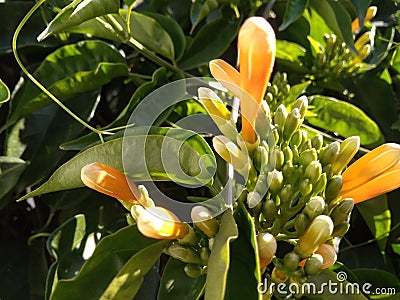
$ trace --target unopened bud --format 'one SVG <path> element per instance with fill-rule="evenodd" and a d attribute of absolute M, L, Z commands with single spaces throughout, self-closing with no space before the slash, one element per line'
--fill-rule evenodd
<path fill-rule="evenodd" d="M 297 234 L 303 234 L 303 233 L 309 225 L 310 221 L 303 213 L 301 213 L 296 216 L 294 226 Z"/>
<path fill-rule="evenodd" d="M 303 120 L 300 113 L 298 108 L 294 108 L 289 114 L 286 120 L 285 125 L 283 131 L 283 136 L 284 140 L 289 141 L 294 133 L 298 130 L 303 121 Z"/>
<path fill-rule="evenodd" d="M 284 166 L 283 165 L 282 171 L 284 178 L 289 178 L 292 174 L 295 169 L 295 167 L 293 165 L 292 161 L 287 161 Z"/>
<path fill-rule="evenodd" d="M 276 205 L 274 201 L 270 199 L 268 199 L 263 203 L 262 212 L 262 213 L 267 223 L 273 223 L 276 219 L 278 215 L 277 209 Z"/>
<path fill-rule="evenodd" d="M 265 195 L 267 191 L 268 187 L 267 180 L 267 175 L 265 174 L 260 174 L 258 177 L 254 190 L 255 191 L 261 195 Z"/>
<path fill-rule="evenodd" d="M 282 172 L 275 170 L 268 173 L 267 181 L 269 184 L 269 190 L 271 193 L 271 195 L 275 196 L 278 194 L 282 187 L 283 181 L 283 177 Z"/>
<path fill-rule="evenodd" d="M 340 191 L 342 188 L 343 184 L 343 180 L 341 175 L 334 175 L 329 181 L 327 185 L 325 193 L 326 201 L 329 203 L 338 196 Z"/>
<path fill-rule="evenodd" d="M 312 147 L 316 149 L 316 150 L 320 150 L 322 148 L 323 144 L 323 136 L 320 134 L 318 134 L 312 138 L 311 141 Z"/>
<path fill-rule="evenodd" d="M 292 185 L 288 184 L 286 184 L 282 189 L 279 194 L 279 197 L 282 203 L 284 203 L 288 201 L 292 195 L 293 194 Z"/>
<path fill-rule="evenodd" d="M 332 234 L 332 237 L 339 237 L 344 235 L 348 230 L 350 226 L 348 222 L 346 221 L 345 221 L 341 223 L 336 225 Z"/>
<path fill-rule="evenodd" d="M 306 167 L 305 172 L 305 177 L 310 179 L 310 182 L 313 184 L 318 180 L 322 172 L 322 167 L 319 161 L 313 161 Z"/>
<path fill-rule="evenodd" d="M 186 266 L 185 264 L 184 270 L 186 274 L 187 275 L 192 278 L 195 278 L 201 276 L 203 272 L 202 271 L 202 267 L 200 265 L 196 264 L 187 264 Z"/>
<path fill-rule="evenodd" d="M 292 146 L 294 145 L 298 147 L 298 145 L 299 147 L 302 141 L 302 136 L 300 131 L 296 131 L 293 135 L 290 141 L 290 145 Z"/>
<path fill-rule="evenodd" d="M 279 147 L 275 147 L 271 152 L 270 166 L 271 165 L 275 165 L 275 168 L 280 171 L 285 161 L 285 159 L 283 151 L 280 150 Z"/>
<path fill-rule="evenodd" d="M 260 171 L 264 168 L 262 167 L 268 163 L 268 153 L 266 148 L 262 146 L 258 146 L 256 150 L 254 152 L 253 157 L 254 165 L 258 171 Z"/>
<path fill-rule="evenodd" d="M 208 263 L 208 262 L 210 255 L 210 250 L 206 247 L 202 247 L 200 250 L 200 257 L 202 265 L 207 265 Z"/>
<path fill-rule="evenodd" d="M 168 247 L 167 251 L 170 256 L 183 262 L 193 264 L 200 264 L 201 262 L 200 256 L 196 251 L 189 247 L 184 246 L 179 244 L 172 244 L 172 245 Z"/>
<path fill-rule="evenodd" d="M 297 269 L 298 266 L 300 261 L 300 258 L 298 254 L 294 252 L 290 252 L 286 254 L 283 259 L 284 266 L 287 271 L 291 272 Z"/>
<path fill-rule="evenodd" d="M 272 234 L 268 233 L 259 233 L 256 238 L 258 247 L 258 252 L 260 265 L 260 269 L 262 269 L 269 264 L 272 260 L 276 252 L 277 246 L 276 240 L 274 236 Z"/>
<path fill-rule="evenodd" d="M 310 198 L 303 210 L 303 213 L 311 220 L 318 216 L 324 211 L 325 207 L 325 202 L 323 198 L 319 196 L 315 196 Z"/>
<path fill-rule="evenodd" d="M 314 219 L 308 227 L 304 234 L 300 238 L 296 246 L 295 245 L 295 250 L 302 258 L 307 257 L 314 253 L 320 245 L 326 242 L 331 235 L 333 231 L 334 227 L 333 223 L 330 217 L 325 215 L 319 215 Z"/>
<path fill-rule="evenodd" d="M 280 284 L 278 283 L 282 283 L 286 281 L 288 277 L 276 268 L 274 268 L 271 274 L 271 280 L 275 283 Z"/>
<path fill-rule="evenodd" d="M 299 185 L 299 190 L 301 193 L 301 194 L 305 196 L 310 194 L 312 191 L 313 187 L 309 179 L 306 178 L 301 181 Z"/>
<path fill-rule="evenodd" d="M 337 259 L 337 255 L 334 246 L 325 243 L 319 246 L 315 253 L 321 255 L 323 259 L 323 262 L 322 269 L 324 269 L 328 268 L 333 265 L 336 261 Z"/>
<path fill-rule="evenodd" d="M 357 51 L 360 51 L 364 46 L 365 45 L 370 42 L 371 38 L 371 33 L 372 32 L 368 31 L 364 33 L 355 41 L 354 45 Z"/>
<path fill-rule="evenodd" d="M 321 162 L 322 166 L 329 164 L 334 161 L 336 157 L 339 153 L 340 149 L 340 143 L 336 141 L 334 142 L 333 142 L 322 149 L 321 150 L 319 157 L 319 161 Z"/>
<path fill-rule="evenodd" d="M 209 237 L 214 237 L 218 231 L 219 227 L 219 225 L 215 218 L 213 217 L 211 213 L 206 207 L 202 206 L 199 205 L 192 208 L 191 213 L 191 217 L 194 224 L 200 230 Z"/>
<path fill-rule="evenodd" d="M 357 152 L 359 148 L 360 144 L 360 140 L 359 136 L 352 136 L 343 141 L 340 146 L 340 151 L 338 155 L 334 161 L 332 163 L 332 168 L 333 174 L 337 174 L 343 170 L 351 160 Z"/>
<path fill-rule="evenodd" d="M 247 194 L 247 203 L 249 208 L 253 208 L 257 206 L 261 201 L 262 199 L 261 195 L 257 192 L 256 191 L 252 191 Z"/>
<path fill-rule="evenodd" d="M 324 190 L 325 190 L 327 182 L 327 178 L 326 173 L 322 173 L 321 175 L 315 184 L 313 184 L 313 193 L 316 195 L 320 193 Z"/>
<path fill-rule="evenodd" d="M 347 221 L 348 218 L 354 207 L 354 200 L 351 198 L 346 198 L 341 201 L 333 210 L 330 216 L 333 221 L 334 225 L 336 225 L 342 223 L 343 221 Z"/>
<path fill-rule="evenodd" d="M 309 276 L 315 275 L 321 272 L 323 265 L 323 258 L 321 255 L 317 254 L 313 254 L 312 256 L 308 258 L 306 262 L 304 267 L 305 273 Z"/>
<path fill-rule="evenodd" d="M 274 114 L 274 124 L 278 125 L 281 130 L 283 130 L 288 114 L 286 107 L 282 104 L 280 104 L 277 108 Z"/>
<path fill-rule="evenodd" d="M 359 54 L 358 56 L 353 59 L 353 63 L 356 64 L 360 63 L 370 54 L 371 50 L 371 45 L 367 44 L 360 49 Z"/>
<path fill-rule="evenodd" d="M 313 149 L 309 149 L 301 153 L 299 159 L 299 163 L 305 167 L 307 167 L 312 161 L 316 161 L 318 158 L 317 152 L 316 150 L 312 148 Z"/>
<path fill-rule="evenodd" d="M 298 108 L 300 113 L 301 118 L 304 118 L 308 108 L 308 100 L 306 96 L 300 96 L 294 103 L 292 109 L 294 108 Z"/>

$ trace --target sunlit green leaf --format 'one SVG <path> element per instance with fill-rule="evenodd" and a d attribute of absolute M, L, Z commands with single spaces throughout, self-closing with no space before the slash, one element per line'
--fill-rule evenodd
<path fill-rule="evenodd" d="M 223 300 L 226 292 L 227 277 L 230 264 L 230 242 L 238 237 L 238 229 L 232 214 L 232 210 L 228 210 L 222 215 L 219 231 L 215 238 L 212 251 L 211 252 L 208 264 L 205 293 L 205 300 Z"/>
<path fill-rule="evenodd" d="M 206 274 L 195 278 L 190 277 L 185 273 L 184 268 L 186 264 L 174 258 L 170 257 L 164 269 L 161 281 L 157 299 L 160 300 L 178 299 L 185 300 L 197 300 L 200 296 L 204 289 Z"/>
<path fill-rule="evenodd" d="M 26 162 L 23 160 L 16 157 L 0 156 L 0 200 L 4 201 L 0 201 L 0 208 L 3 208 L 7 204 L 2 198 L 9 192 L 14 188 L 23 172 L 26 167 Z"/>
<path fill-rule="evenodd" d="M 46 38 L 51 35 L 62 31 L 68 28 L 82 23 L 93 18 L 108 14 L 117 13 L 120 6 L 120 1 L 114 0 L 75 0 L 67 6 L 62 9 L 57 15 L 49 24 L 45 30 L 39 35 L 38 40 L 40 41 Z"/>
<path fill-rule="evenodd" d="M 317 96 L 310 97 L 310 101 L 313 108 L 311 112 L 316 114 L 316 116 L 310 116 L 305 119 L 312 125 L 337 133 L 346 138 L 355 135 L 359 135 L 360 137 L 361 144 L 366 145 L 382 141 L 383 137 L 376 123 L 371 119 L 360 109 L 352 104 L 329 97 L 319 95 Z"/>
<path fill-rule="evenodd" d="M 192 29 L 191 27 L 190 33 L 194 33 L 193 32 L 199 23 L 218 7 L 218 1 L 214 0 L 197 0 L 192 3 L 190 14 L 190 18 L 192 25 Z"/>
<path fill-rule="evenodd" d="M 10 92 L 6 84 L 0 79 L 0 106 L 4 103 L 8 101 L 10 98 Z"/>
<path fill-rule="evenodd" d="M 280 64 L 287 65 L 292 68 L 300 72 L 306 72 L 308 71 L 304 64 L 304 60 L 306 53 L 306 49 L 299 45 L 295 43 L 287 41 L 281 40 L 276 40 L 276 57 Z"/>
<path fill-rule="evenodd" d="M 301 16 L 308 5 L 308 0 L 288 0 L 286 4 L 286 10 L 283 19 L 281 26 L 280 24 L 279 30 L 284 30 Z"/>

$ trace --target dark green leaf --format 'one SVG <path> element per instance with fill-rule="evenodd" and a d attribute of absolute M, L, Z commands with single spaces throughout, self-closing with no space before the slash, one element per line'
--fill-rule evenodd
<path fill-rule="evenodd" d="M 372 0 L 351 0 L 351 2 L 355 8 L 355 11 L 356 9 L 358 19 L 361 24 L 359 24 L 360 28 L 363 27 L 363 21 L 365 17 L 367 10 Z"/>
<path fill-rule="evenodd" d="M 305 9 L 308 5 L 308 0 L 288 0 L 286 4 L 286 8 L 282 23 L 279 28 L 280 31 L 284 30 L 290 25 L 298 19 L 303 13 Z"/>
<path fill-rule="evenodd" d="M 395 253 L 398 255 L 400 255 L 400 244 L 391 244 L 392 249 L 394 252 Z"/>
<path fill-rule="evenodd" d="M 258 285 L 261 281 L 261 277 L 260 273 L 256 241 L 256 232 L 253 219 L 249 214 L 243 203 L 239 202 L 234 215 L 238 228 L 238 238 L 233 241 L 230 246 L 231 251 L 230 256 L 230 262 L 228 274 L 226 282 L 226 292 L 225 299 L 261 299 L 261 295 L 258 291 Z"/>
<path fill-rule="evenodd" d="M 120 5 L 120 1 L 114 0 L 75 0 L 67 6 L 62 9 L 57 15 L 48 25 L 46 29 L 39 35 L 38 40 L 40 41 L 46 38 L 51 35 L 62 31 L 68 28 L 73 26 L 78 25 L 88 20 L 93 19 L 97 17 L 102 16 L 107 14 L 118 13 Z"/>
<path fill-rule="evenodd" d="M 135 296 L 143 282 L 145 274 L 149 271 L 161 254 L 166 245 L 171 242 L 168 240 L 161 240 L 144 248 L 130 258 L 114 278 L 107 288 L 102 294 L 100 298 L 101 300 L 112 299 L 128 299 Z"/>
<path fill-rule="evenodd" d="M 354 46 L 353 36 L 351 29 L 351 19 L 348 13 L 345 8 L 341 5 L 339 1 L 331 0 L 310 0 L 310 4 L 325 21 L 327 24 L 336 35 L 348 45 L 353 51 L 357 52 Z"/>
<path fill-rule="evenodd" d="M 379 142 L 383 140 L 383 137 L 376 123 L 366 115 L 363 111 L 352 104 L 329 97 L 319 95 L 317 96 L 310 97 L 310 101 L 313 108 L 311 112 L 317 115 L 306 117 L 306 120 L 312 125 L 334 132 L 338 133 L 345 138 L 356 135 L 360 135 L 361 144 L 366 145 Z"/>
<path fill-rule="evenodd" d="M 158 294 L 158 300 L 180 299 L 181 300 L 198 300 L 203 291 L 205 283 L 206 276 L 204 275 L 194 278 L 190 277 L 185 273 L 184 268 L 186 264 L 174 258 L 170 257 L 166 265 L 161 279 L 160 288 Z"/>
<path fill-rule="evenodd" d="M 75 188 L 83 186 L 80 176 L 80 172 L 83 166 L 90 163 L 97 162 L 109 165 L 119 170 L 123 171 L 122 152 L 123 143 L 125 143 L 124 153 L 136 159 L 124 162 L 127 170 L 135 170 L 133 174 L 128 174 L 134 181 L 153 180 L 171 180 L 182 183 L 193 184 L 205 183 L 211 179 L 212 169 L 215 168 L 215 159 L 212 151 L 202 137 L 190 131 L 179 129 L 161 129 L 162 135 L 142 135 L 146 132 L 146 128 L 132 128 L 131 135 L 109 141 L 99 145 L 94 146 L 78 154 L 54 172 L 50 179 L 34 191 L 24 196 L 20 200 L 26 199 L 30 197 L 56 191 Z M 165 162 L 161 156 L 162 153 L 171 153 L 178 154 L 178 158 L 177 165 L 171 166 L 167 174 L 164 168 Z M 200 168 L 203 164 L 209 168 L 211 173 L 207 170 Z"/>
<path fill-rule="evenodd" d="M 190 14 L 190 18 L 192 25 L 190 32 L 192 34 L 195 29 L 199 23 L 218 7 L 218 2 L 215 0 L 197 0 L 192 3 Z"/>
<path fill-rule="evenodd" d="M 8 135 L 7 144 L 17 143 L 11 139 L 19 139 L 25 146 L 24 152 L 22 156 L 25 160 L 30 161 L 22 177 L 18 183 L 19 189 L 24 189 L 35 184 L 48 177 L 55 169 L 58 164 L 64 157 L 66 152 L 59 149 L 60 144 L 64 141 L 75 137 L 83 130 L 83 126 L 75 120 L 56 104 L 53 103 L 43 108 L 38 110 L 27 116 L 24 120 L 24 129 L 20 129 L 18 136 L 12 135 Z M 89 120 L 92 115 L 97 103 L 99 99 L 99 91 L 93 91 L 93 92 L 81 94 L 70 100 L 69 105 L 70 109 L 76 112 L 79 117 L 85 120 Z M 49 161 L 52 162 L 51 166 L 45 167 Z"/>
<path fill-rule="evenodd" d="M 398 291 L 400 287 L 400 283 L 398 278 L 393 274 L 383 270 L 373 269 L 367 269 L 361 268 L 363 269 L 354 269 L 353 272 L 357 277 L 362 286 L 364 284 L 369 284 L 371 285 L 368 290 L 371 294 L 371 299 L 382 299 L 388 297 L 389 295 L 393 295 Z M 378 288 L 382 293 L 382 295 L 377 294 L 376 292 Z M 386 291 L 386 296 L 385 294 L 383 291 Z"/>
<path fill-rule="evenodd" d="M 10 92 L 6 84 L 0 79 L 0 106 L 4 103 L 8 101 L 10 98 Z"/>
<path fill-rule="evenodd" d="M 238 32 L 240 24 L 240 20 L 238 19 L 232 21 L 228 21 L 224 18 L 219 18 L 203 26 L 196 35 L 184 54 L 179 63 L 179 67 L 185 70 L 191 69 L 206 64 L 211 60 L 220 56 L 228 47 L 236 36 Z"/>
<path fill-rule="evenodd" d="M 103 238 L 96 247 L 92 255 L 83 265 L 81 270 L 74 278 L 58 280 L 53 287 L 53 291 L 50 299 L 98 299 L 102 294 L 113 279 L 125 264 L 134 254 L 152 244 L 158 241 L 144 237 L 138 230 L 136 226 L 128 226 L 110 235 Z"/>
<path fill-rule="evenodd" d="M 17 183 L 24 170 L 26 167 L 26 163 L 24 160 L 14 157 L 4 156 L 0 156 L 0 200 L 11 191 Z M 3 208 L 7 203 L 6 201 L 0 201 L 0 208 Z"/>
<path fill-rule="evenodd" d="M 372 233 L 377 240 L 377 243 L 382 253 L 384 253 L 386 248 L 387 239 L 389 235 L 391 224 L 391 213 L 389 209 L 386 195 L 382 195 L 377 197 L 361 203 L 357 204 L 357 208 L 360 212 L 364 220 L 367 224 Z"/>
<path fill-rule="evenodd" d="M 123 57 L 114 47 L 104 42 L 98 41 L 84 41 L 76 44 L 68 45 L 58 49 L 46 57 L 46 58 L 32 75 L 59 99 L 66 100 L 71 98 L 78 94 L 98 88 L 107 83 L 116 77 L 128 75 L 128 68 Z M 24 85 L 13 98 L 10 118 L 2 128 L 3 130 L 21 118 L 46 105 L 51 103 L 51 99 L 30 81 L 27 81 Z"/>
<path fill-rule="evenodd" d="M 173 19 L 169 17 L 160 14 L 152 13 L 146 13 L 146 15 L 156 20 L 170 36 L 173 42 L 174 48 L 174 59 L 179 60 L 182 56 L 185 50 L 186 45 L 186 41 L 185 36 L 182 29 L 177 22 Z"/>
<path fill-rule="evenodd" d="M 238 229 L 233 216 L 232 211 L 228 209 L 222 216 L 219 231 L 216 236 L 210 256 L 208 264 L 205 293 L 205 300 L 220 300 L 224 299 L 226 291 L 227 277 L 230 264 L 230 242 L 238 237 Z"/>

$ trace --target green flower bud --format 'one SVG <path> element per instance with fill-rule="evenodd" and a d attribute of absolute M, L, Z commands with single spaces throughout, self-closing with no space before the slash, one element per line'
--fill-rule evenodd
<path fill-rule="evenodd" d="M 350 226 L 348 222 L 346 221 L 345 221 L 341 223 L 336 225 L 332 234 L 332 237 L 336 237 L 343 236 L 348 230 Z"/>
<path fill-rule="evenodd" d="M 371 45 L 367 44 L 360 49 L 359 54 L 358 56 L 353 59 L 353 63 L 356 64 L 360 63 L 370 54 L 371 50 Z"/>
<path fill-rule="evenodd" d="M 325 193 L 326 201 L 329 203 L 338 196 L 340 191 L 342 188 L 343 184 L 343 180 L 341 175 L 334 175 L 329 181 L 327 185 Z"/>
<path fill-rule="evenodd" d="M 210 238 L 208 241 L 208 247 L 210 251 L 212 251 L 215 240 L 215 238 Z"/>
<path fill-rule="evenodd" d="M 196 251 L 191 248 L 178 244 L 171 244 L 173 245 L 169 246 L 167 251 L 170 256 L 179 260 L 186 263 L 196 264 L 200 264 L 201 262 L 200 256 Z"/>
<path fill-rule="evenodd" d="M 302 136 L 300 131 L 296 131 L 293 135 L 290 141 L 290 145 L 293 146 L 294 146 L 294 145 L 298 147 L 298 145 L 299 147 L 302 141 Z"/>
<path fill-rule="evenodd" d="M 309 179 L 306 178 L 301 181 L 299 185 L 299 190 L 304 196 L 309 195 L 312 191 L 313 187 Z"/>
<path fill-rule="evenodd" d="M 274 197 L 278 194 L 282 187 L 283 181 L 283 177 L 282 172 L 275 170 L 268 173 L 267 181 L 269 184 L 269 191 L 270 191 L 272 196 Z"/>
<path fill-rule="evenodd" d="M 274 97 L 271 92 L 267 92 L 266 96 L 265 97 L 266 102 L 269 104 L 270 104 L 274 101 Z"/>
<path fill-rule="evenodd" d="M 305 167 L 307 167 L 312 161 L 316 161 L 318 158 L 317 152 L 314 148 L 306 150 L 305 151 L 301 153 L 299 159 L 299 163 Z"/>
<path fill-rule="evenodd" d="M 257 206 L 261 201 L 262 199 L 261 195 L 257 192 L 256 191 L 252 191 L 247 194 L 247 203 L 249 208 L 253 208 Z"/>
<path fill-rule="evenodd" d="M 295 168 L 293 165 L 292 161 L 287 161 L 289 162 L 286 162 L 282 169 L 282 171 L 284 178 L 289 178 L 293 172 Z"/>
<path fill-rule="evenodd" d="M 209 237 L 211 237 L 215 236 L 218 231 L 219 227 L 218 223 L 207 208 L 199 205 L 192 208 L 191 213 L 191 217 L 194 225 L 205 234 Z"/>
<path fill-rule="evenodd" d="M 192 278 L 195 278 L 201 276 L 203 272 L 202 271 L 202 267 L 200 265 L 194 264 L 187 264 L 186 266 L 185 264 L 184 270 L 186 274 L 187 275 Z"/>
<path fill-rule="evenodd" d="M 313 161 L 306 167 L 305 172 L 305 177 L 310 179 L 311 183 L 314 184 L 319 178 L 322 172 L 322 167 L 319 161 Z"/>
<path fill-rule="evenodd" d="M 337 174 L 343 170 L 351 160 L 357 152 L 360 146 L 360 140 L 359 136 L 352 136 L 343 141 L 341 145 L 340 146 L 340 150 L 339 154 L 333 162 L 332 164 L 332 168 L 333 174 Z"/>
<path fill-rule="evenodd" d="M 272 282 L 277 283 L 277 284 L 285 282 L 288 278 L 286 275 L 281 272 L 276 268 L 274 268 L 271 274 L 271 278 Z"/>
<path fill-rule="evenodd" d="M 302 143 L 299 149 L 300 153 L 309 149 L 313 149 L 312 147 L 311 140 L 307 139 L 306 141 Z"/>
<path fill-rule="evenodd" d="M 278 125 L 281 130 L 283 130 L 288 114 L 286 107 L 282 104 L 280 104 L 277 108 L 274 114 L 274 124 Z"/>
<path fill-rule="evenodd" d="M 273 166 L 278 170 L 282 170 L 281 169 L 285 161 L 284 154 L 278 147 L 275 147 L 271 152 L 271 154 L 270 163 L 268 167 Z M 266 171 L 265 169 L 264 171 Z"/>
<path fill-rule="evenodd" d="M 268 187 L 267 180 L 267 175 L 265 174 L 260 174 L 257 180 L 256 185 L 254 191 L 255 191 L 261 195 L 265 195 L 267 191 Z"/>
<path fill-rule="evenodd" d="M 295 248 L 295 252 L 299 254 L 303 258 L 307 257 L 314 253 L 320 245 L 326 242 L 331 235 L 333 231 L 334 227 L 333 223 L 330 217 L 325 215 L 319 215 L 310 224 L 305 232 L 300 238 Z"/>
<path fill-rule="evenodd" d="M 256 150 L 254 152 L 253 157 L 254 165 L 258 171 L 262 170 L 263 166 L 267 164 L 268 162 L 268 152 L 266 148 L 262 146 L 258 146 Z"/>
<path fill-rule="evenodd" d="M 334 225 L 336 225 L 343 222 L 343 221 L 347 221 L 348 218 L 354 207 L 354 200 L 351 198 L 345 198 L 334 208 L 330 216 L 333 221 Z"/>
<path fill-rule="evenodd" d="M 308 226 L 310 222 L 308 218 L 302 212 L 295 217 L 295 221 L 294 226 L 297 234 L 301 234 L 305 231 Z"/>
<path fill-rule="evenodd" d="M 284 157 L 285 162 L 292 161 L 293 157 L 293 153 L 290 147 L 286 146 L 282 151 L 283 151 Z"/>
<path fill-rule="evenodd" d="M 201 264 L 203 265 L 207 265 L 208 263 L 208 262 L 210 255 L 210 250 L 206 247 L 202 247 L 200 250 L 200 254 Z"/>
<path fill-rule="evenodd" d="M 318 53 L 317 56 L 317 65 L 318 67 L 322 67 L 325 63 L 326 62 L 326 58 L 324 54 L 325 53 Z"/>
<path fill-rule="evenodd" d="M 288 184 L 286 184 L 281 190 L 279 194 L 279 197 L 282 203 L 284 203 L 288 201 L 292 195 L 293 194 L 292 185 Z"/>
<path fill-rule="evenodd" d="M 294 108 L 298 108 L 300 113 L 300 115 L 302 119 L 304 118 L 308 108 L 308 100 L 306 96 L 302 96 L 298 98 L 293 105 L 292 109 Z"/>
<path fill-rule="evenodd" d="M 268 265 L 272 260 L 276 252 L 277 246 L 276 240 L 274 236 L 272 234 L 268 233 L 259 233 L 256 238 L 258 249 L 258 253 L 260 265 L 260 269 L 261 269 Z"/>
<path fill-rule="evenodd" d="M 318 194 L 325 190 L 327 183 L 327 178 L 326 173 L 322 173 L 321 175 L 315 184 L 313 184 L 313 194 L 317 195 Z"/>
<path fill-rule="evenodd" d="M 291 272 L 297 269 L 298 266 L 300 261 L 300 258 L 298 254 L 294 252 L 290 252 L 286 254 L 283 259 L 284 264 L 284 268 L 289 272 Z"/>
<path fill-rule="evenodd" d="M 321 149 L 319 157 L 319 161 L 321 162 L 322 166 L 324 166 L 331 163 L 331 162 L 335 160 L 336 156 L 339 154 L 340 146 L 339 142 L 335 141 Z"/>
<path fill-rule="evenodd" d="M 333 174 L 331 164 L 330 164 L 323 166 L 322 171 L 324 173 L 326 173 L 327 179 L 330 180 L 333 176 Z"/>
<path fill-rule="evenodd" d="M 322 148 L 323 144 L 323 136 L 320 134 L 318 134 L 312 138 L 311 141 L 312 147 L 316 149 L 316 150 L 320 150 Z"/>
<path fill-rule="evenodd" d="M 292 136 L 299 128 L 303 121 L 300 112 L 298 108 L 297 108 L 292 109 L 292 110 L 287 117 L 283 131 L 283 136 L 284 140 L 289 141 Z"/>
<path fill-rule="evenodd" d="M 268 91 L 270 92 L 275 96 L 277 96 L 279 92 L 279 88 L 274 84 L 272 85 L 269 87 L 268 86 Z"/>
<path fill-rule="evenodd" d="M 303 210 L 303 214 L 305 214 L 311 220 L 318 216 L 324 211 L 325 207 L 325 202 L 323 198 L 319 196 L 313 196 L 315 197 L 311 197 L 309 201 L 306 204 L 306 205 Z"/>
<path fill-rule="evenodd" d="M 336 35 L 332 35 L 334 34 L 330 35 L 329 35 L 326 40 L 326 45 L 325 50 L 328 55 L 328 56 L 332 56 L 334 54 L 333 50 L 335 46 L 336 42 Z"/>
<path fill-rule="evenodd" d="M 263 204 L 262 210 L 262 214 L 264 217 L 267 223 L 273 223 L 276 219 L 278 215 L 277 209 L 276 205 L 274 201 L 270 199 L 267 199 Z"/>
<path fill-rule="evenodd" d="M 306 262 L 304 267 L 305 273 L 309 276 L 315 275 L 321 272 L 323 265 L 323 258 L 321 255 L 317 254 L 313 254 L 312 256 L 308 258 Z"/>

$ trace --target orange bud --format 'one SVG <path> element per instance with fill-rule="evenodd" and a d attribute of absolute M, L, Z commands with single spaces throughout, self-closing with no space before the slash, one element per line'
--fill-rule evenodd
<path fill-rule="evenodd" d="M 165 208 L 156 206 L 148 208 L 140 214 L 137 219 L 137 225 L 140 232 L 144 235 L 150 238 L 159 239 L 177 239 L 182 238 L 189 233 L 189 229 L 187 224 L 181 223 L 175 214 Z"/>
<path fill-rule="evenodd" d="M 362 25 L 369 21 L 370 20 L 375 16 L 377 11 L 377 7 L 375 6 L 371 6 L 369 7 L 368 7 L 364 20 L 363 19 Z M 352 31 L 353 33 L 360 29 L 360 22 L 358 18 L 355 18 L 352 23 Z"/>
<path fill-rule="evenodd" d="M 272 234 L 268 233 L 261 233 L 257 235 L 258 254 L 259 258 L 260 269 L 262 269 L 268 265 L 272 260 L 275 254 L 277 249 L 277 245 L 275 237 Z"/>
<path fill-rule="evenodd" d="M 140 193 L 135 184 L 128 179 L 123 173 L 107 165 L 99 163 L 92 163 L 85 166 L 81 169 L 81 179 L 86 186 L 95 190 L 99 192 L 110 196 L 127 203 L 132 204 L 137 204 L 139 203 L 137 199 L 140 199 Z"/>
<path fill-rule="evenodd" d="M 315 254 L 317 254 L 321 255 L 323 259 L 323 263 L 322 268 L 323 269 L 329 268 L 331 266 L 335 263 L 337 259 L 337 255 L 335 250 L 333 246 L 328 244 L 321 244 L 315 252 Z"/>
<path fill-rule="evenodd" d="M 210 71 L 214 78 L 218 80 L 221 84 L 229 90 L 237 97 L 241 97 L 240 80 L 240 75 L 238 71 L 225 61 L 221 59 L 216 59 L 211 61 L 210 61 L 209 65 Z"/>
<path fill-rule="evenodd" d="M 264 18 L 260 17 L 251 17 L 244 22 L 239 32 L 238 39 L 239 62 L 240 68 L 240 85 L 243 92 L 241 99 L 242 125 L 242 135 L 246 142 L 252 143 L 256 141 L 256 136 L 254 130 L 254 123 L 258 110 L 257 104 L 259 105 L 265 93 L 270 76 L 274 65 L 276 48 L 276 40 L 274 30 Z"/>

